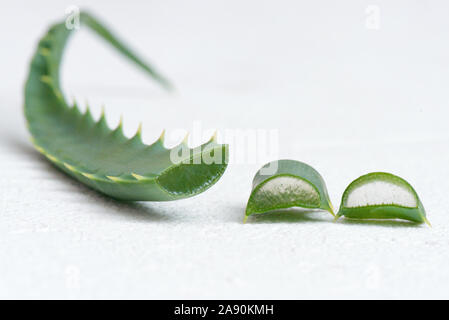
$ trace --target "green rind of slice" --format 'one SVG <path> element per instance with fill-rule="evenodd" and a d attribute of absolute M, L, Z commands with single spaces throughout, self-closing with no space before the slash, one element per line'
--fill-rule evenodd
<path fill-rule="evenodd" d="M 336 219 L 342 216 L 352 219 L 399 219 L 406 220 L 417 223 L 426 223 L 430 225 L 426 217 L 426 213 L 422 203 L 413 187 L 405 180 L 393 174 L 382 172 L 374 172 L 362 176 L 353 181 L 346 189 L 343 194 L 339 211 L 336 217 Z M 410 196 L 414 198 L 415 202 L 414 206 L 406 205 L 400 201 L 389 203 L 384 203 L 354 206 L 348 206 L 347 202 L 352 193 L 359 188 L 363 187 L 375 182 L 379 182 L 391 184 L 402 189 L 402 191 L 408 192 Z"/>
<path fill-rule="evenodd" d="M 293 160 L 278 160 L 266 164 L 257 172 L 253 180 L 253 188 L 246 208 L 244 222 L 250 216 L 254 214 L 260 214 L 275 210 L 296 207 L 307 209 L 321 209 L 329 212 L 334 215 L 332 205 L 330 201 L 325 183 L 320 174 L 312 167 L 302 162 Z"/>

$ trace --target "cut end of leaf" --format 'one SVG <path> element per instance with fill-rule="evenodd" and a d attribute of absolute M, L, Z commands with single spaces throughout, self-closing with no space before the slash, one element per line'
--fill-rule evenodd
<path fill-rule="evenodd" d="M 221 145 L 193 156 L 189 161 L 184 161 L 179 164 L 174 165 L 162 173 L 157 179 L 157 183 L 168 193 L 176 197 L 179 196 L 192 196 L 204 191 L 214 184 L 223 174 L 227 166 L 227 159 L 228 147 L 225 145 Z M 204 156 L 211 152 L 219 156 L 217 161 L 209 164 L 204 163 Z"/>
<path fill-rule="evenodd" d="M 296 207 L 307 209 L 320 209 L 325 210 L 334 215 L 324 182 L 318 172 L 308 165 L 299 161 L 289 160 L 280 160 L 267 164 L 259 170 L 254 179 L 253 184 L 253 189 L 249 199 L 245 213 L 246 216 L 263 213 L 275 210 Z M 271 171 L 271 174 L 266 174 L 267 171 Z"/>
<path fill-rule="evenodd" d="M 295 177 L 282 175 L 273 178 L 260 185 L 252 194 L 248 206 L 247 215 L 260 212 L 264 212 L 278 209 L 294 207 L 313 208 L 320 208 L 320 196 L 316 189 L 308 182 L 302 179 Z"/>
<path fill-rule="evenodd" d="M 377 205 L 383 205 L 394 204 L 406 207 L 414 208 L 418 206 L 418 203 L 416 197 L 410 189 L 393 182 L 390 182 L 378 180 L 374 180 L 363 184 L 361 184 L 353 188 L 346 198 L 345 206 L 350 208 Z"/>
<path fill-rule="evenodd" d="M 427 222 L 425 210 L 416 192 L 408 182 L 401 178 L 392 174 L 381 172 L 374 172 L 360 177 L 352 182 L 346 189 L 342 197 L 342 200 L 338 216 L 343 216 L 354 219 L 402 219 L 420 223 Z"/>

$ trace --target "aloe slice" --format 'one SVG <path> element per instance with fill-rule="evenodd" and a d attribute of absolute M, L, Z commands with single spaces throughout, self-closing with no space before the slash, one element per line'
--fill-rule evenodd
<path fill-rule="evenodd" d="M 27 123 L 35 148 L 57 167 L 82 183 L 109 196 L 124 200 L 159 201 L 174 200 L 193 196 L 206 190 L 219 180 L 227 166 L 228 145 L 217 144 L 215 136 L 198 148 L 190 149 L 185 142 L 172 149 L 168 149 L 164 146 L 163 135 L 151 145 L 146 145 L 141 141 L 141 127 L 131 139 L 124 136 L 122 129 L 122 121 L 115 130 L 108 127 L 104 113 L 97 122 L 92 117 L 88 107 L 83 115 L 76 104 L 70 105 L 65 99 L 61 89 L 59 76 L 61 63 L 65 46 L 72 32 L 66 28 L 65 22 L 62 21 L 50 27 L 47 33 L 40 40 L 30 65 L 30 69 L 25 88 L 25 103 L 24 110 Z M 80 22 L 91 29 L 122 54 L 163 86 L 170 87 L 168 81 L 131 51 L 104 26 L 92 16 L 81 11 Z M 174 154 L 178 155 L 178 151 L 183 151 L 180 159 L 172 160 Z M 154 116 L 159 112 L 156 108 Z"/>
<path fill-rule="evenodd" d="M 274 210 L 296 207 L 307 209 L 320 209 L 328 211 L 333 215 L 333 208 L 329 198 L 326 186 L 324 181 L 320 174 L 313 168 L 305 163 L 293 160 L 278 160 L 266 164 L 257 172 L 254 178 L 252 191 L 247 206 L 244 221 L 245 223 L 249 215 L 265 213 Z"/>
<path fill-rule="evenodd" d="M 378 172 L 374 172 L 362 176 L 353 181 L 346 189 L 343 194 L 341 204 L 336 219 L 341 216 L 354 219 L 401 219 L 419 223 L 425 222 L 430 225 L 426 217 L 425 210 L 416 192 L 408 182 L 401 178 L 390 173 Z"/>

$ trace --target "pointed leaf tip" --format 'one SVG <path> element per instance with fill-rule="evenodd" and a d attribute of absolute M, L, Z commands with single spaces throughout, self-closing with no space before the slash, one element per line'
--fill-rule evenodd
<path fill-rule="evenodd" d="M 118 124 L 115 130 L 119 130 L 123 128 L 123 115 L 120 115 L 119 123 Z"/>
<path fill-rule="evenodd" d="M 184 138 L 181 143 L 182 144 L 187 146 L 188 145 L 188 141 L 190 133 L 188 132 L 187 132 Z"/>
<path fill-rule="evenodd" d="M 77 172 L 77 170 L 74 166 L 70 165 L 67 163 L 63 163 L 64 166 L 68 169 L 73 172 Z"/>
<path fill-rule="evenodd" d="M 46 153 L 46 157 L 53 162 L 58 162 L 58 159 L 55 157 L 51 155 Z"/>
<path fill-rule="evenodd" d="M 33 142 L 35 149 L 39 152 L 43 154 L 47 154 L 46 153 L 44 149 Z"/>
<path fill-rule="evenodd" d="M 142 122 L 140 122 L 136 133 L 135 135 L 140 137 L 142 132 Z"/>
<path fill-rule="evenodd" d="M 81 172 L 82 175 L 91 180 L 93 180 L 97 178 L 94 174 L 84 173 L 86 172 Z"/>
<path fill-rule="evenodd" d="M 213 142 L 217 142 L 217 138 L 218 132 L 216 129 L 213 134 L 209 140 L 208 143 Z"/>
<path fill-rule="evenodd" d="M 147 179 L 147 178 L 141 175 L 139 175 L 135 173 L 131 173 L 132 176 L 137 180 L 143 180 Z"/>
<path fill-rule="evenodd" d="M 92 114 L 90 110 L 90 108 L 91 107 L 87 106 L 84 114 L 84 117 L 88 118 L 92 118 Z"/>
<path fill-rule="evenodd" d="M 167 130 L 163 129 L 158 139 L 158 141 L 159 141 L 163 144 L 165 140 L 165 137 L 166 131 Z"/>
<path fill-rule="evenodd" d="M 108 179 L 114 182 L 121 182 L 128 181 L 119 177 L 113 176 L 106 176 Z"/>

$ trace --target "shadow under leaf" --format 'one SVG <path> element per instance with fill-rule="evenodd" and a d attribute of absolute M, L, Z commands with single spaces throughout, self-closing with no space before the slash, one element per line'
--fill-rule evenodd
<path fill-rule="evenodd" d="M 86 186 L 59 169 L 47 160 L 46 158 L 20 138 L 9 135 L 7 139 L 3 139 L 7 144 L 8 148 L 21 155 L 31 158 L 45 167 L 44 169 L 48 168 L 47 172 L 51 172 L 55 179 L 65 180 L 67 192 L 77 192 L 86 195 L 86 202 L 93 203 L 96 205 L 100 204 L 110 210 L 102 210 L 102 212 L 109 212 L 116 217 L 119 215 L 139 221 L 154 222 L 171 221 L 173 217 L 159 213 L 154 209 L 141 202 L 124 201 L 115 199 L 102 194 Z M 79 199 L 74 199 L 74 201 L 79 202 Z"/>
<path fill-rule="evenodd" d="M 337 221 L 335 222 L 337 223 L 353 225 L 370 225 L 388 227 L 401 227 L 418 228 L 423 226 L 423 224 L 410 221 L 399 220 L 395 220 L 363 219 L 354 219 L 344 218 Z"/>
<path fill-rule="evenodd" d="M 288 209 L 274 210 L 266 213 L 260 214 L 255 214 L 249 217 L 247 223 L 277 223 L 281 222 L 288 223 L 299 223 L 322 222 L 331 222 L 333 218 L 330 214 L 324 211 L 320 210 L 315 210 L 296 208 L 290 208 Z"/>

